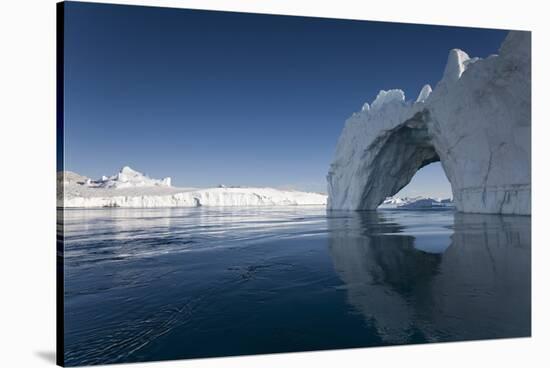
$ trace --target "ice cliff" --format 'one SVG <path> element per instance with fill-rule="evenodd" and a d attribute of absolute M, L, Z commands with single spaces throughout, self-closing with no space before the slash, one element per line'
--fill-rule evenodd
<path fill-rule="evenodd" d="M 376 209 L 382 202 L 408 184 L 418 170 L 429 163 L 440 161 L 451 185 L 456 208 L 462 212 L 516 214 L 529 215 L 531 211 L 531 42 L 530 32 L 510 32 L 500 48 L 499 55 L 492 55 L 485 59 L 471 58 L 463 50 L 451 49 L 442 78 L 433 91 L 429 85 L 424 86 L 414 103 L 407 101 L 402 90 L 381 91 L 372 104 L 365 104 L 360 112 L 353 114 L 347 121 L 338 142 L 335 156 L 328 173 L 328 209 L 357 210 Z"/>
<path fill-rule="evenodd" d="M 162 207 L 236 206 L 282 206 L 305 205 L 326 205 L 327 199 L 326 194 L 295 191 L 281 190 L 270 188 L 233 187 L 203 188 L 182 188 L 172 187 L 170 178 L 158 180 L 150 178 L 128 167 L 123 167 L 117 175 L 94 180 L 68 171 L 58 173 L 58 184 L 57 203 L 58 207 L 72 208 L 77 207 L 134 207 L 139 208 Z"/>

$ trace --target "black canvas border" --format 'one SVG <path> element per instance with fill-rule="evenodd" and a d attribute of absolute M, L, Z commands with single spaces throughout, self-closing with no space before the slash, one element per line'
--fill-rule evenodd
<path fill-rule="evenodd" d="M 63 2 L 56 3 L 56 172 L 56 190 L 59 198 L 63 200 L 64 196 L 63 187 L 63 178 L 58 176 L 64 172 L 64 29 L 65 7 Z M 57 225 L 56 232 L 56 364 L 64 367 L 64 352 L 65 348 L 64 343 L 64 216 L 62 207 L 57 207 L 56 212 L 56 221 Z"/>

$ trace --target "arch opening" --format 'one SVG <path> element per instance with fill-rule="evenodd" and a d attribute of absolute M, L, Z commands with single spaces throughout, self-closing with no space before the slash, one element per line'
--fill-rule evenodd
<path fill-rule="evenodd" d="M 364 184 L 361 200 L 360 209 L 375 209 L 388 197 L 394 196 L 410 183 L 417 172 L 428 165 L 440 161 L 440 157 L 433 144 L 425 122 L 425 117 L 420 114 L 389 132 L 378 142 L 380 146 L 375 159 L 371 161 L 370 166 L 365 168 L 371 172 Z"/>
<path fill-rule="evenodd" d="M 440 162 L 433 162 L 418 170 L 414 175 L 410 182 L 398 192 L 392 196 L 396 198 L 406 198 L 411 199 L 419 197 L 438 199 L 447 199 L 452 198 L 452 192 L 451 185 L 446 175 Z"/>

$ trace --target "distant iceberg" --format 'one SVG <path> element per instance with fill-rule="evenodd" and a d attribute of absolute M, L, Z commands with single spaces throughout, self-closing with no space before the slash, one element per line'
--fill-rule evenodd
<path fill-rule="evenodd" d="M 450 198 L 445 199 L 417 196 L 419 197 L 403 197 L 405 198 L 392 197 L 386 198 L 382 204 L 377 208 L 384 209 L 416 210 L 433 209 L 455 209 L 455 206 L 453 202 Z"/>
<path fill-rule="evenodd" d="M 130 207 L 141 208 L 174 207 L 227 206 L 285 206 L 308 205 L 327 205 L 327 194 L 285 190 L 270 188 L 236 187 L 226 187 L 222 185 L 215 188 L 180 188 L 171 186 L 171 181 L 169 177 L 162 179 L 153 179 L 125 165 L 116 175 L 94 180 L 72 172 L 58 172 L 58 184 L 57 203 L 58 207 L 72 208 L 79 207 L 89 208 L 96 207 Z"/>

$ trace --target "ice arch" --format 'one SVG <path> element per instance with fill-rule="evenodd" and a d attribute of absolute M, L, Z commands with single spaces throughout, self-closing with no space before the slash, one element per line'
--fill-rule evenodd
<path fill-rule="evenodd" d="M 360 112 L 354 114 L 348 119 L 338 142 L 335 157 L 328 172 L 328 209 L 373 210 L 388 196 L 395 194 L 408 183 L 419 169 L 432 162 L 440 161 L 451 186 L 458 211 L 482 213 L 531 214 L 531 180 L 531 67 L 530 32 L 510 32 L 497 55 L 493 55 L 485 59 L 471 58 L 462 50 L 452 49 L 443 76 L 433 92 L 427 84 L 414 102 L 407 102 L 402 90 L 381 91 L 371 105 L 365 104 Z"/>

